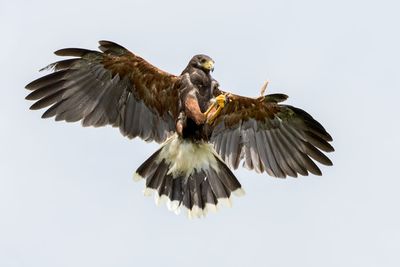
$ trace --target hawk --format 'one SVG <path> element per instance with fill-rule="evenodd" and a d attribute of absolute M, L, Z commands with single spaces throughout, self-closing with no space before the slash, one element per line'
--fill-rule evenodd
<path fill-rule="evenodd" d="M 180 75 L 173 75 L 158 68 L 118 44 L 108 41 L 100 41 L 99 51 L 76 48 L 67 48 L 56 51 L 55 55 L 72 57 L 51 64 L 45 68 L 54 71 L 29 83 L 25 88 L 32 91 L 25 99 L 36 101 L 29 109 L 35 110 L 45 108 L 42 118 L 55 117 L 56 121 L 76 122 L 81 121 L 82 125 L 98 127 L 108 125 L 118 128 L 123 136 L 161 143 L 161 147 L 135 171 L 134 180 L 145 180 L 144 195 L 155 195 L 156 203 L 166 202 L 168 208 L 177 213 L 186 208 L 189 217 L 203 217 L 210 211 L 215 211 L 222 204 L 230 206 L 232 194 L 240 196 L 245 193 L 231 169 L 238 169 L 240 164 L 249 169 L 275 177 L 281 177 L 313 174 L 322 175 L 316 162 L 325 165 L 332 165 L 331 160 L 323 153 L 335 150 L 330 144 L 332 138 L 322 125 L 302 109 L 282 104 L 289 96 L 282 94 L 272 94 L 251 98 L 237 95 L 221 90 L 219 84 L 211 75 L 215 63 L 208 55 L 195 55 Z"/>

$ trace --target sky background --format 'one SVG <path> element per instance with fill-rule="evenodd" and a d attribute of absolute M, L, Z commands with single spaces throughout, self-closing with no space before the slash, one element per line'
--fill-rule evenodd
<path fill-rule="evenodd" d="M 310 1 L 117 1 L 12 1 L 0 0 L 1 64 L 0 112 L 1 116 L 0 147 L 0 266 L 36 266 L 40 267 L 89 266 L 305 266 L 309 267 L 352 266 L 400 266 L 400 199 L 399 150 L 400 48 L 398 1 Z M 189 220 L 184 216 L 176 216 L 164 207 L 156 207 L 153 200 L 142 195 L 143 183 L 132 182 L 132 175 L 136 168 L 155 151 L 158 145 L 123 138 L 116 128 L 82 128 L 79 123 L 71 124 L 40 119 L 41 111 L 27 111 L 31 103 L 23 99 L 28 93 L 23 86 L 42 75 L 36 71 L 57 59 L 51 52 L 64 47 L 80 47 L 95 49 L 100 39 L 112 40 L 123 45 L 162 69 L 179 74 L 193 54 L 209 54 L 216 62 L 214 76 L 223 88 L 242 95 L 257 96 L 264 79 L 271 81 L 267 91 L 274 93 L 281 92 L 290 95 L 288 103 L 306 110 L 324 125 L 334 138 L 333 167 L 322 167 L 323 176 L 277 179 L 241 169 L 235 172 L 247 193 L 245 197 L 233 199 L 233 208 L 222 208 L 218 214 L 209 214 L 205 219 Z"/>

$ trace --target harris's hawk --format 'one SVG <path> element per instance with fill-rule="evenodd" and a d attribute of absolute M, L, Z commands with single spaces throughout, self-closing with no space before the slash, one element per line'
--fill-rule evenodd
<path fill-rule="evenodd" d="M 241 195 L 244 193 L 239 182 L 229 168 L 236 169 L 242 161 L 245 167 L 260 173 L 265 172 L 274 177 L 281 177 L 313 174 L 321 176 L 321 172 L 315 161 L 325 165 L 332 165 L 332 161 L 323 153 L 334 151 L 329 142 L 333 140 L 323 126 L 310 115 L 301 109 L 282 104 L 288 97 L 283 94 L 273 94 L 252 98 L 245 97 L 225 92 L 220 89 L 218 82 L 211 77 L 215 62 L 207 55 L 196 55 L 189 62 L 187 66 L 179 76 L 170 74 L 159 69 L 120 45 L 109 41 L 100 41 L 99 51 L 76 48 L 67 48 L 56 51 L 55 55 L 73 57 L 50 64 L 47 68 L 55 71 L 26 85 L 27 89 L 32 91 L 25 99 L 37 101 L 31 106 L 32 110 L 47 108 L 41 118 L 55 117 L 56 121 L 76 122 L 81 121 L 83 126 L 92 126 L 96 127 L 108 125 L 119 128 L 121 133 L 129 138 L 139 137 L 146 141 L 155 141 L 163 145 L 137 169 L 134 176 L 135 180 L 145 180 L 145 195 L 155 194 L 156 202 L 166 202 L 169 209 L 178 213 L 184 207 L 190 217 L 204 216 L 209 210 L 216 210 L 220 203 L 230 204 L 231 194 Z"/>

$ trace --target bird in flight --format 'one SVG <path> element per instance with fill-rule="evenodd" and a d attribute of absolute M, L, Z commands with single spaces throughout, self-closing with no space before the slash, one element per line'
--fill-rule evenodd
<path fill-rule="evenodd" d="M 270 94 L 252 98 L 237 95 L 223 91 L 211 74 L 214 69 L 214 62 L 208 55 L 195 55 L 180 75 L 173 75 L 157 68 L 144 59 L 115 43 L 108 41 L 100 41 L 99 51 L 76 48 L 67 48 L 56 51 L 55 55 L 73 57 L 52 63 L 45 68 L 54 71 L 31 82 L 25 88 L 32 91 L 25 99 L 36 101 L 30 108 L 34 110 L 46 108 L 41 118 L 55 117 L 56 121 L 76 122 L 81 121 L 82 125 L 98 127 L 108 125 L 118 128 L 123 136 L 161 143 L 161 147 L 135 171 L 134 180 L 145 180 L 144 195 L 154 195 L 157 203 L 165 202 L 170 210 L 179 213 L 185 208 L 189 217 L 201 217 L 223 205 L 231 205 L 231 194 L 242 196 L 244 191 L 231 169 L 237 169 L 241 163 L 247 169 L 281 178 L 312 174 L 322 175 L 316 162 L 325 165 L 333 165 L 324 152 L 335 151 L 330 144 L 332 138 L 322 125 L 302 109 L 282 104 L 289 96 L 282 94 Z"/>

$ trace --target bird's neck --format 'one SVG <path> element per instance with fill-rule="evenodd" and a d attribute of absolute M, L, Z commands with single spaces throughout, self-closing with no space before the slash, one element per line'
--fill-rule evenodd
<path fill-rule="evenodd" d="M 197 73 L 199 74 L 201 73 L 209 77 L 210 76 L 210 72 L 199 68 L 194 67 L 190 65 L 189 65 L 182 71 L 181 75 L 188 73 L 190 75 Z"/>

